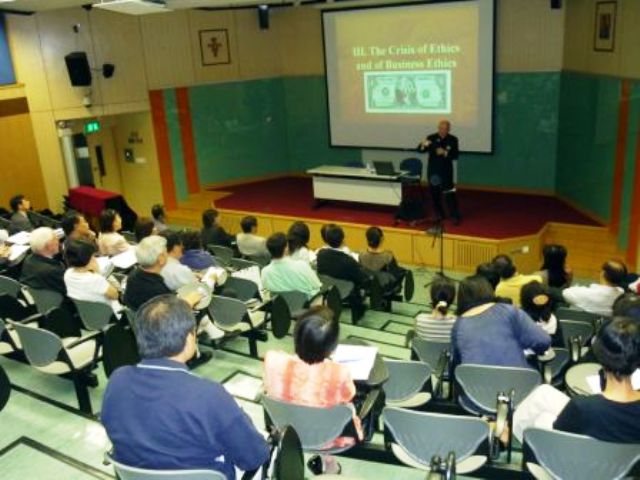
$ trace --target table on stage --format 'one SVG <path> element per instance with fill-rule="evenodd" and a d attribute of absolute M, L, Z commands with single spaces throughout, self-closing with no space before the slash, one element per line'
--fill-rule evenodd
<path fill-rule="evenodd" d="M 314 199 L 318 202 L 325 200 L 335 200 L 384 205 L 397 206 L 401 205 L 403 182 L 413 178 L 405 172 L 400 172 L 395 175 L 380 175 L 363 167 L 329 166 L 321 166 L 306 171 L 312 176 Z"/>
<path fill-rule="evenodd" d="M 80 186 L 69 189 L 68 202 L 68 206 L 72 209 L 82 213 L 87 216 L 91 223 L 96 223 L 101 212 L 105 209 L 113 209 L 119 212 L 122 219 L 123 229 L 132 231 L 138 215 L 130 208 L 122 195 L 117 193 L 86 186 Z"/>

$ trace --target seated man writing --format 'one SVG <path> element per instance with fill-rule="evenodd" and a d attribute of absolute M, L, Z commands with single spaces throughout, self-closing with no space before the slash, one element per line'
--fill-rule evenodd
<path fill-rule="evenodd" d="M 157 470 L 180 469 L 213 469 L 221 472 L 229 479 L 236 479 L 235 467 L 246 472 L 256 470 L 269 459 L 269 446 L 252 424 L 249 418 L 220 384 L 192 375 L 185 364 L 196 352 L 195 320 L 187 303 L 172 295 L 163 295 L 152 300 L 141 307 L 135 318 L 136 339 L 142 362 L 135 366 L 124 366 L 115 371 L 110 380 L 105 393 L 102 411 L 102 421 L 113 444 L 115 460 L 129 466 Z"/>

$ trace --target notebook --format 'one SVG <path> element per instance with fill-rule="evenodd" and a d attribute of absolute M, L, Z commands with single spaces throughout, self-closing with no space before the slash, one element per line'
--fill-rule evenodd
<path fill-rule="evenodd" d="M 374 364 L 378 349 L 377 347 L 369 346 L 349 345 L 339 344 L 332 357 L 334 361 L 348 367 L 354 380 L 367 380 L 369 377 Z"/>

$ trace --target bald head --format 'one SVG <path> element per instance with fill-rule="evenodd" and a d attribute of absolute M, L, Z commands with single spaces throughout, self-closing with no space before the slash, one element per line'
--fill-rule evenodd
<path fill-rule="evenodd" d="M 449 121 L 447 120 L 441 120 L 438 124 L 438 134 L 443 137 L 447 135 L 450 131 L 451 125 Z"/>
<path fill-rule="evenodd" d="M 622 287 L 625 283 L 627 275 L 627 269 L 624 263 L 616 260 L 608 260 L 602 267 L 601 279 L 602 283 L 609 284 L 607 285 Z"/>

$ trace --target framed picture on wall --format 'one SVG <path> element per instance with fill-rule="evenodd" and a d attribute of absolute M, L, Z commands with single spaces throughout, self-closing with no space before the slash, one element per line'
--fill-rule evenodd
<path fill-rule="evenodd" d="M 227 64 L 231 64 L 228 29 L 210 29 L 208 30 L 200 30 L 199 33 L 201 53 L 202 65 L 207 66 Z"/>
<path fill-rule="evenodd" d="M 613 52 L 615 47 L 616 11 L 617 1 L 598 1 L 596 4 L 595 16 L 594 35 L 594 50 L 604 52 Z"/>

